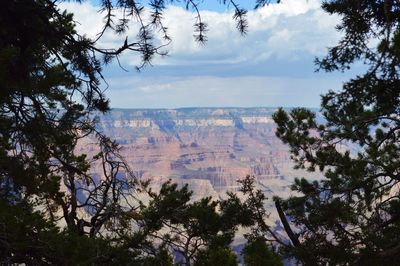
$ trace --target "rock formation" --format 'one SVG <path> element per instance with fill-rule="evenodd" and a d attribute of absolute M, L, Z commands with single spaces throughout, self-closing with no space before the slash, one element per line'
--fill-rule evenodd
<path fill-rule="evenodd" d="M 157 187 L 163 182 L 170 179 L 181 184 L 188 183 L 196 198 L 206 196 L 223 197 L 226 191 L 239 189 L 237 180 L 248 175 L 256 176 L 259 186 L 268 194 L 277 194 L 281 196 L 290 192 L 288 188 L 294 175 L 288 149 L 275 135 L 275 125 L 271 117 L 275 109 L 271 108 L 185 108 L 176 110 L 158 109 L 115 109 L 103 116 L 99 117 L 99 129 L 118 142 L 122 147 L 121 152 L 138 178 L 151 179 L 153 186 Z M 87 153 L 93 153 L 95 149 L 87 143 L 80 146 L 81 151 Z"/>

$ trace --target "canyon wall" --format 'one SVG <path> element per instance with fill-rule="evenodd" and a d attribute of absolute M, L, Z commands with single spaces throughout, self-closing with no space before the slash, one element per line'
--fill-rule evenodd
<path fill-rule="evenodd" d="M 121 146 L 121 153 L 132 168 L 137 178 L 150 179 L 155 187 L 169 179 L 182 184 L 187 183 L 194 192 L 195 198 L 207 196 L 224 197 L 226 191 L 238 191 L 238 186 L 237 180 L 243 178 L 247 175 L 255 175 L 258 185 L 268 196 L 277 195 L 284 197 L 290 194 L 289 188 L 294 176 L 304 176 L 304 173 L 295 173 L 288 149 L 275 135 L 275 125 L 271 116 L 277 109 L 269 108 L 184 108 L 171 110 L 163 109 L 115 109 L 103 116 L 98 117 L 99 130 L 117 141 Z M 79 146 L 82 152 L 89 153 L 95 148 L 88 144 Z"/>

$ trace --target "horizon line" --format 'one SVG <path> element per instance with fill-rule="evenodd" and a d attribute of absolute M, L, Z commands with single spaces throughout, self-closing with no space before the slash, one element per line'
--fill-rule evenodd
<path fill-rule="evenodd" d="M 192 109 L 243 109 L 252 109 L 265 108 L 276 109 L 280 108 L 287 109 L 301 108 L 314 109 L 320 109 L 321 107 L 298 106 L 285 107 L 283 106 L 253 106 L 249 107 L 243 106 L 217 106 L 219 107 L 213 106 L 186 106 L 182 107 L 170 107 L 172 108 L 164 107 L 110 107 L 110 110 L 116 110 L 120 109 L 125 110 L 171 110 Z"/>

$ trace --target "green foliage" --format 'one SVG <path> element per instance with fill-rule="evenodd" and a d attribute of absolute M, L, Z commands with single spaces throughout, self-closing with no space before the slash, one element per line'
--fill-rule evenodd
<path fill-rule="evenodd" d="M 54 264 L 86 265 L 91 264 L 127 264 L 132 262 L 171 265 L 170 250 L 156 252 L 162 245 L 157 246 L 153 234 L 166 226 L 159 221 L 167 221 L 185 228 L 193 234 L 211 241 L 206 233 L 213 232 L 215 224 L 205 224 L 205 215 L 215 215 L 216 203 L 206 200 L 188 205 L 191 195 L 187 188 L 178 191 L 175 185 L 166 184 L 145 208 L 132 196 L 143 186 L 134 179 L 128 166 L 118 154 L 118 146 L 98 131 L 95 126 L 94 113 L 108 111 L 108 101 L 103 94 L 100 86 L 102 62 L 97 58 L 98 53 L 105 54 L 109 52 L 96 49 L 95 42 L 76 33 L 72 15 L 58 10 L 57 2 L 44 0 L 30 1 L 6 1 L 0 10 L 0 117 L 0 228 L 1 263 Z M 99 153 L 92 157 L 76 153 L 76 145 L 87 135 L 98 142 Z M 88 173 L 93 164 L 102 165 L 103 172 L 100 181 Z M 143 53 L 146 61 L 155 50 L 148 45 L 136 51 Z M 111 57 L 118 55 L 121 51 L 133 47 L 127 46 L 118 53 L 110 52 Z M 66 224 L 65 229 L 60 229 L 56 224 Z M 126 178 L 120 178 L 118 173 L 123 173 Z M 180 215 L 185 219 L 182 226 Z M 86 195 L 82 200 L 78 195 Z"/>
<path fill-rule="evenodd" d="M 157 251 L 153 257 L 149 256 L 141 259 L 137 261 L 135 261 L 135 265 L 148 266 L 156 266 L 154 265 L 161 266 L 173 266 L 173 259 L 169 252 L 165 249 L 161 249 Z"/>
<path fill-rule="evenodd" d="M 328 71 L 345 70 L 358 61 L 363 62 L 368 68 L 367 72 L 352 79 L 345 83 L 341 91 L 332 91 L 322 96 L 322 112 L 325 122 L 320 124 L 313 113 L 303 108 L 297 108 L 287 113 L 281 109 L 273 116 L 278 126 L 276 135 L 290 146 L 297 168 L 302 168 L 312 171 L 319 171 L 324 178 L 317 181 L 310 181 L 306 179 L 297 179 L 291 188 L 299 194 L 281 202 L 283 209 L 298 229 L 300 244 L 285 247 L 286 252 L 306 264 L 315 265 L 329 264 L 334 265 L 382 265 L 399 259 L 400 253 L 399 237 L 400 221 L 398 184 L 400 180 L 400 119 L 400 81 L 399 32 L 400 22 L 399 1 L 325 1 L 322 6 L 329 14 L 338 14 L 341 18 L 341 22 L 337 29 L 343 32 L 343 37 L 335 47 L 330 48 L 327 57 L 316 61 L 320 69 Z"/>
<path fill-rule="evenodd" d="M 101 67 L 96 58 L 90 55 L 90 41 L 76 34 L 71 14 L 60 12 L 52 1 L 6 1 L 0 11 L 0 81 L 0 188 L 1 216 L 0 249 L 5 252 L 1 256 L 4 263 L 51 264 L 78 263 L 77 258 L 82 257 L 83 263 L 87 257 L 95 258 L 96 247 L 105 254 L 114 249 L 102 240 L 88 239 L 82 236 L 80 243 L 76 242 L 76 234 L 82 235 L 84 231 L 77 210 L 77 190 L 75 186 L 89 177 L 87 173 L 91 160 L 74 152 L 77 141 L 84 136 L 95 132 L 95 128 L 89 114 L 94 111 L 104 112 L 108 110 L 107 102 L 99 87 L 99 82 Z M 68 226 L 69 232 L 60 231 L 55 225 L 62 217 Z M 103 137 L 100 141 L 103 148 L 109 145 Z M 71 249 L 75 246 L 83 249 Z M 79 102 L 72 100 L 82 98 Z"/>
<path fill-rule="evenodd" d="M 236 256 L 230 249 L 224 248 L 209 248 L 209 249 L 199 252 L 199 254 L 196 259 L 196 260 L 193 265 L 194 266 L 207 266 L 211 265 L 228 266 L 237 266 L 238 264 Z"/>
<path fill-rule="evenodd" d="M 140 213 L 142 217 L 140 223 L 144 231 L 151 232 L 151 236 L 163 242 L 164 246 L 168 247 L 178 253 L 182 257 L 182 261 L 177 262 L 186 265 L 190 265 L 193 263 L 203 263 L 215 261 L 218 257 L 216 252 L 229 255 L 226 259 L 227 265 L 231 265 L 232 261 L 236 261 L 236 257 L 231 258 L 231 252 L 229 246 L 232 242 L 236 231 L 239 225 L 243 225 L 231 208 L 230 199 L 223 201 L 214 201 L 210 198 L 203 198 L 198 201 L 191 201 L 191 192 L 188 190 L 187 185 L 180 188 L 176 184 L 169 182 L 163 184 L 159 193 L 149 192 L 151 199 L 148 205 L 143 205 Z M 227 222 L 230 218 L 231 222 Z"/>
<path fill-rule="evenodd" d="M 107 30 L 124 33 L 131 18 L 139 22 L 138 38 L 129 43 L 127 38 L 119 48 L 106 49 L 96 47 L 99 39 L 93 40 L 76 33 L 73 15 L 59 9 L 59 1 L 41 0 L 30 1 L 12 0 L 5 2 L 0 10 L 0 216 L 0 241 L 1 263 L 88 265 L 98 264 L 135 265 L 173 265 L 171 254 L 175 251 L 182 255 L 187 265 L 192 263 L 200 250 L 205 250 L 212 246 L 227 252 L 234 235 L 242 220 L 235 216 L 230 204 L 205 198 L 195 202 L 191 201 L 191 193 L 186 186 L 181 188 L 167 181 L 157 193 L 149 191 L 147 182 L 139 182 L 119 154 L 119 146 L 97 130 L 95 115 L 109 110 L 108 100 L 103 93 L 101 67 L 126 51 L 133 51 L 142 55 L 142 66 L 148 63 L 155 54 L 166 54 L 155 46 L 151 35 L 156 31 L 163 33 L 167 44 L 170 40 L 161 18 L 166 5 L 163 1 L 153 1 L 149 6 L 154 20 L 147 25 L 142 23 L 143 6 L 138 1 L 101 1 L 105 19 L 104 28 L 99 37 Z M 91 156 L 77 153 L 77 144 L 83 141 L 88 138 L 97 143 L 98 153 Z M 245 19 L 246 11 L 234 4 L 237 28 L 244 34 L 247 25 Z M 205 42 L 206 25 L 198 14 L 195 26 L 195 40 Z M 114 23 L 114 12 L 124 13 L 124 19 Z M 197 10 L 197 3 L 193 1 L 184 1 L 187 6 Z M 91 174 L 92 165 L 103 171 L 97 176 Z M 150 200 L 145 204 L 138 199 L 143 195 Z"/>
<path fill-rule="evenodd" d="M 283 266 L 281 259 L 275 254 L 271 251 L 265 241 L 261 238 L 256 238 L 258 239 L 253 240 L 246 245 L 242 252 L 244 258 L 244 262 L 246 266 Z"/>
<path fill-rule="evenodd" d="M 63 231 L 50 222 L 46 220 L 40 212 L 33 211 L 30 204 L 23 202 L 10 206 L 5 201 L 0 201 L 0 221 L 1 229 L 0 233 L 1 237 L 0 262 L 2 264 L 26 263 L 32 265 L 93 265 L 125 264 L 134 263 L 135 259 L 125 250 L 113 245 L 106 239 L 99 238 L 95 239 Z"/>
<path fill-rule="evenodd" d="M 237 181 L 241 184 L 240 191 L 243 195 L 240 199 L 235 193 L 228 193 L 228 197 L 226 201 L 221 202 L 222 209 L 225 214 L 227 219 L 229 219 L 235 228 L 239 225 L 247 228 L 249 232 L 245 236 L 247 240 L 247 244 L 242 253 L 246 265 L 283 265 L 283 264 L 279 255 L 271 251 L 276 249 L 278 243 L 280 247 L 288 247 L 287 241 L 279 236 L 278 235 L 274 227 L 272 227 L 266 222 L 269 218 L 269 214 L 265 208 L 265 202 L 267 199 L 264 194 L 256 185 L 255 178 L 247 175 L 244 179 Z M 226 220 L 224 224 L 231 224 Z"/>

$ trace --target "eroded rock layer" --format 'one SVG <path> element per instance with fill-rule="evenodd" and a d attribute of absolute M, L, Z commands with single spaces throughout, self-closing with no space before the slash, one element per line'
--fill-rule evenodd
<path fill-rule="evenodd" d="M 275 135 L 276 127 L 271 116 L 276 109 L 270 108 L 186 108 L 173 110 L 159 109 L 144 110 L 132 109 L 115 109 L 108 114 L 99 118 L 99 128 L 122 146 L 121 152 L 134 171 L 138 178 L 151 179 L 155 187 L 170 178 L 179 183 L 188 183 L 196 197 L 209 196 L 221 196 L 228 190 L 237 190 L 238 186 L 237 180 L 248 175 L 255 175 L 259 185 L 267 193 L 283 195 L 289 191 L 288 186 L 292 180 L 293 172 L 288 149 Z M 82 145 L 81 149 L 84 153 L 91 149 L 89 145 Z"/>

